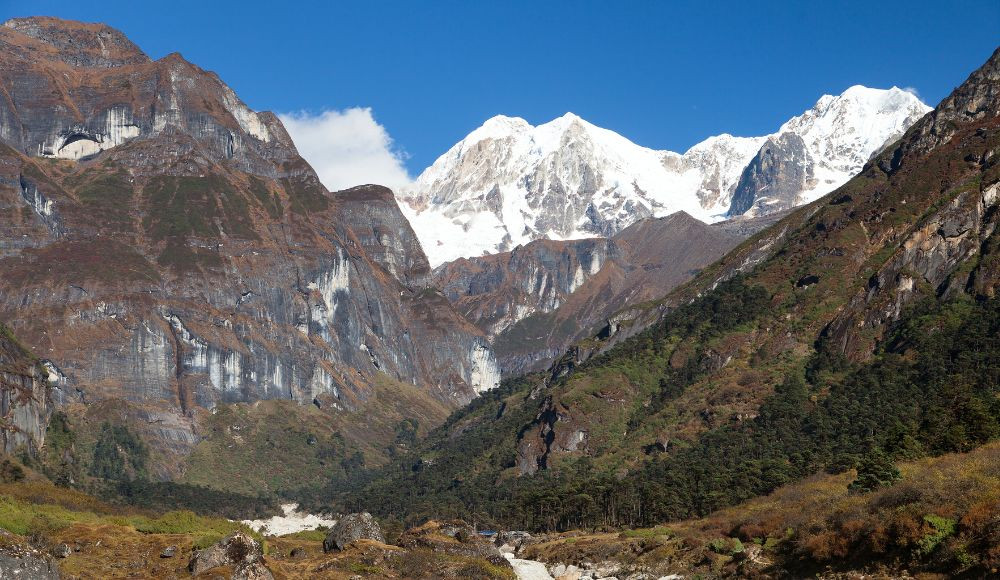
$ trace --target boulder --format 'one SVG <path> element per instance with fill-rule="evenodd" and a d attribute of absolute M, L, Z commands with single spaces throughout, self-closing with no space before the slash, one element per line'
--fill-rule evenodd
<path fill-rule="evenodd" d="M 502 553 L 507 552 L 517 554 L 526 542 L 531 539 L 531 535 L 527 532 L 521 531 L 502 531 L 497 533 L 494 539 L 494 543 Z"/>
<path fill-rule="evenodd" d="M 160 557 L 163 558 L 171 558 L 175 556 L 177 551 L 177 546 L 172 545 L 167 547 L 161 552 Z"/>
<path fill-rule="evenodd" d="M 220 566 L 229 566 L 233 569 L 232 580 L 273 580 L 273 576 L 264 564 L 262 546 L 250 536 L 242 532 L 235 532 L 209 548 L 196 551 L 192 557 L 188 567 L 193 576 Z"/>
<path fill-rule="evenodd" d="M 340 519 L 334 526 L 325 538 L 323 545 L 324 552 L 344 550 L 348 545 L 357 540 L 368 539 L 385 543 L 385 539 L 382 530 L 371 514 L 367 512 L 350 514 Z"/>
<path fill-rule="evenodd" d="M 0 578 L 17 578 L 23 580 L 58 580 L 60 576 L 58 567 L 50 556 L 31 546 L 22 538 L 0 529 Z"/>

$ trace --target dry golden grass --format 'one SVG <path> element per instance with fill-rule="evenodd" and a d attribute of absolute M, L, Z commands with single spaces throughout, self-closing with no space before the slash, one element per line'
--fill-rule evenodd
<path fill-rule="evenodd" d="M 737 506 L 720 510 L 704 518 L 672 523 L 666 527 L 613 533 L 569 533 L 552 535 L 526 549 L 526 557 L 551 562 L 578 563 L 613 559 L 633 566 L 644 566 L 660 574 L 697 572 L 748 575 L 767 572 L 809 576 L 823 570 L 864 570 L 887 574 L 903 569 L 928 575 L 964 572 L 974 577 L 996 574 L 1000 564 L 1000 442 L 989 444 L 965 454 L 954 454 L 899 464 L 903 479 L 894 486 L 862 494 L 848 493 L 848 485 L 855 477 L 853 472 L 836 475 L 820 474 Z M 742 553 L 718 553 L 723 539 L 738 538 L 746 548 Z"/>
<path fill-rule="evenodd" d="M 51 554 L 59 544 L 68 544 L 72 553 L 56 561 L 64 578 L 87 579 L 126 578 L 189 578 L 188 565 L 195 550 L 206 547 L 243 526 L 223 519 L 200 516 L 188 511 L 174 511 L 159 515 L 111 506 L 80 492 L 57 487 L 47 482 L 35 480 L 0 485 L 0 528 L 14 533 L 0 536 L 0 550 L 14 546 L 29 546 Z M 307 534 L 263 538 L 253 533 L 263 544 L 266 565 L 278 580 L 367 578 L 440 578 L 465 577 L 511 579 L 511 570 L 498 567 L 481 558 L 444 553 L 422 546 L 407 549 L 366 540 L 357 542 L 342 552 L 323 553 L 321 535 Z M 202 575 L 207 578 L 228 577 L 224 568 L 216 568 Z M 175 555 L 165 558 L 160 556 L 168 546 L 176 547 Z M 434 536 L 436 541 L 458 543 L 454 538 Z"/>

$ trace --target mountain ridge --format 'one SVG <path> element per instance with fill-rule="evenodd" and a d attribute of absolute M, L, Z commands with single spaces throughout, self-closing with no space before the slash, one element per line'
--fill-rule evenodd
<path fill-rule="evenodd" d="M 635 305 L 663 296 L 757 231 L 773 223 L 779 214 L 707 224 L 682 211 L 667 216 L 637 221 L 611 237 L 561 241 L 540 239 L 506 252 L 481 257 L 463 258 L 438 266 L 433 272 L 434 282 L 457 308 L 490 338 L 505 378 L 528 372 L 542 370 L 577 341 L 588 337 L 601 328 L 617 328 L 619 311 L 627 311 Z"/>
<path fill-rule="evenodd" d="M 929 109 L 910 93 L 896 87 L 884 91 L 855 85 L 837 96 L 824 95 L 811 109 L 783 124 L 775 134 L 758 137 L 713 136 L 691 147 L 684 154 L 641 147 L 612 131 L 598 127 L 571 113 L 534 127 L 519 117 L 493 116 L 441 156 L 417 178 L 412 187 L 396 193 L 401 205 L 418 234 L 433 266 L 455 258 L 507 250 L 537 238 L 566 239 L 612 235 L 635 220 L 682 211 L 708 222 L 743 213 L 756 205 L 758 214 L 776 211 L 814 199 L 858 172 L 870 155 L 892 140 Z M 734 191 L 740 188 L 741 172 L 772 138 L 800 134 L 805 137 L 797 144 L 798 166 L 808 159 L 805 173 L 792 176 L 778 175 L 783 189 L 761 201 L 748 183 L 739 194 L 742 199 L 733 207 Z"/>

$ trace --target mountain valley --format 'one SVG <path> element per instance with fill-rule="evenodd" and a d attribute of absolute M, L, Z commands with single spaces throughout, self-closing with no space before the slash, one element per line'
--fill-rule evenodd
<path fill-rule="evenodd" d="M 48 17 L 8 19 L 0 31 L 0 578 L 118 577 L 631 579 L 728 578 L 992 577 L 1000 566 L 1000 232 L 1000 49 L 933 109 L 908 90 L 851 86 L 761 137 L 712 136 L 682 154 L 645 148 L 571 114 L 537 126 L 515 117 L 494 116 L 436 160 L 406 189 L 364 183 L 334 192 L 324 185 L 275 114 L 251 110 L 221 78 L 174 53 L 154 60 L 114 27 Z M 324 525 L 284 534 L 257 525 L 283 513 Z"/>

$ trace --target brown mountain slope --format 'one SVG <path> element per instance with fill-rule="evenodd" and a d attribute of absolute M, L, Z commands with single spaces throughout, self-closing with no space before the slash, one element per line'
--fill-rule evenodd
<path fill-rule="evenodd" d="M 25 343 L 54 367 L 57 400 L 64 404 L 119 399 L 146 409 L 148 434 L 165 452 L 185 454 L 199 440 L 191 409 L 226 402 L 284 399 L 307 403 L 320 398 L 336 408 L 357 409 L 367 398 L 379 375 L 418 386 L 450 406 L 470 400 L 478 390 L 494 386 L 498 372 L 482 335 L 443 301 L 420 292 L 413 282 L 426 262 L 410 230 L 388 243 L 409 245 L 373 255 L 370 229 L 399 230 L 406 222 L 382 192 L 368 187 L 331 195 L 297 152 L 275 116 L 249 110 L 219 78 L 174 54 L 152 62 L 113 28 L 44 18 L 8 20 L 0 30 L 0 231 L 0 311 Z M 398 270 L 389 258 L 398 254 L 406 266 Z M 359 217 L 377 204 L 380 212 Z"/>
<path fill-rule="evenodd" d="M 505 376 L 515 376 L 544 368 L 575 342 L 606 328 L 610 331 L 618 324 L 617 312 L 625 307 L 660 298 L 755 232 L 778 220 L 778 215 L 708 225 L 682 212 L 662 218 L 641 220 L 611 238 L 564 241 L 540 240 L 506 253 L 459 260 L 442 265 L 434 271 L 435 282 L 456 307 L 490 337 Z"/>

